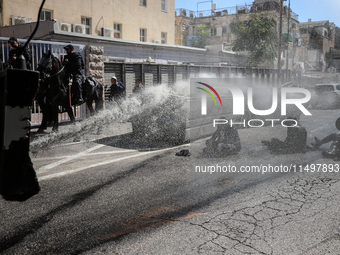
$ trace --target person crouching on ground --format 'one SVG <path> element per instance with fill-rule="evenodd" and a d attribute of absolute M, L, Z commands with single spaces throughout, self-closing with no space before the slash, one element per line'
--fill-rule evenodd
<path fill-rule="evenodd" d="M 271 153 L 278 154 L 306 153 L 307 132 L 306 129 L 299 124 L 298 123 L 296 119 L 297 118 L 288 117 L 290 121 L 286 121 L 287 129 L 287 135 L 286 140 L 282 141 L 276 138 L 273 138 L 269 141 L 263 140 L 262 143 L 263 145 L 267 146 Z"/>
<path fill-rule="evenodd" d="M 241 149 L 241 144 L 239 136 L 237 129 L 233 126 L 231 126 L 228 124 L 218 124 L 217 129 L 214 133 L 211 138 L 206 141 L 206 148 L 204 148 L 203 153 L 208 155 L 206 156 L 214 156 L 221 157 L 230 155 L 238 153 Z M 226 118 L 222 118 L 220 119 L 224 119 Z"/>
<path fill-rule="evenodd" d="M 331 158 L 339 160 L 340 158 L 340 133 L 333 133 L 329 135 L 320 140 L 316 137 L 314 137 L 314 140 L 316 140 L 310 144 L 315 148 L 313 149 L 317 149 L 322 145 L 326 143 L 333 142 L 328 150 L 329 151 L 323 151 L 322 154 L 325 158 Z M 339 130 L 340 130 L 340 118 L 338 118 L 335 123 L 336 128 Z"/>

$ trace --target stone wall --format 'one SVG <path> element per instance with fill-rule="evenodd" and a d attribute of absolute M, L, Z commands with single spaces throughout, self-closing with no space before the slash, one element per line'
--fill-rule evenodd
<path fill-rule="evenodd" d="M 95 46 L 91 46 L 87 45 L 86 48 L 85 59 L 85 75 L 93 77 L 103 84 L 104 82 L 104 64 L 103 59 L 104 51 L 104 47 Z"/>
<path fill-rule="evenodd" d="M 85 74 L 86 76 L 90 76 L 96 79 L 104 86 L 104 64 L 103 59 L 104 51 L 104 47 L 87 45 L 85 49 Z M 88 108 L 86 107 L 87 109 L 86 114 L 88 118 L 90 115 Z M 103 96 L 105 99 L 105 92 L 103 89 Z"/>

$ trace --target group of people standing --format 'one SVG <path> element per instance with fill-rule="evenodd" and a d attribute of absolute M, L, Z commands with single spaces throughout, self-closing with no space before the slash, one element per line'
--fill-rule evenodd
<path fill-rule="evenodd" d="M 116 77 L 114 76 L 112 76 L 111 80 L 110 95 L 109 99 L 110 101 L 114 100 L 116 102 L 120 102 L 126 98 L 126 88 L 122 82 L 118 81 Z M 144 87 L 142 83 L 138 78 L 135 82 L 134 89 L 133 87 L 132 93 L 135 94 L 141 93 L 144 88 Z"/>
<path fill-rule="evenodd" d="M 63 62 L 62 62 L 65 68 L 64 84 L 69 84 L 70 79 L 72 78 L 72 82 L 71 93 L 72 97 L 71 100 L 73 105 L 79 105 L 84 103 L 82 87 L 83 75 L 84 64 L 82 56 L 79 52 L 74 52 L 74 46 L 70 44 L 64 47 L 67 54 L 64 57 Z M 26 62 L 26 69 L 30 70 L 32 67 L 32 57 L 30 52 L 28 48 L 21 45 L 15 37 L 10 37 L 8 41 L 11 47 L 6 67 L 11 68 L 21 68 L 19 61 L 17 59 L 19 55 L 23 56 Z M 111 79 L 110 94 L 109 100 L 113 100 L 118 102 L 126 98 L 126 89 L 123 83 L 117 80 L 117 79 L 114 75 Z M 132 92 L 135 93 L 140 93 L 144 87 L 141 81 L 138 78 L 135 82 L 135 85 Z"/>
<path fill-rule="evenodd" d="M 82 56 L 79 52 L 74 52 L 74 47 L 70 44 L 64 47 L 67 55 L 65 55 L 63 60 L 63 64 L 65 68 L 64 84 L 68 85 L 71 78 L 72 78 L 72 96 L 71 100 L 73 105 L 79 105 L 84 103 L 82 92 L 82 88 L 83 74 L 82 69 L 84 69 L 84 64 Z M 22 68 L 22 63 L 18 59 L 21 54 L 24 58 L 26 63 L 26 69 L 29 70 L 32 68 L 32 58 L 31 53 L 27 47 L 23 47 L 18 41 L 16 37 L 10 37 L 8 41 L 11 47 L 7 63 L 7 68 Z"/>

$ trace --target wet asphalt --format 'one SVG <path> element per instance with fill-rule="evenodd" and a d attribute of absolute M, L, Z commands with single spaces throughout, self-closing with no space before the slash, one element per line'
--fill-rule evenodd
<path fill-rule="evenodd" d="M 340 247 L 339 234 L 338 206 L 340 201 L 338 194 L 340 183 L 339 173 L 335 172 L 338 162 L 323 158 L 320 153 L 330 145 L 323 145 L 320 150 L 290 155 L 275 155 L 268 152 L 261 144 L 261 140 L 275 137 L 284 140 L 287 130 L 281 126 L 239 129 L 242 146 L 241 153 L 225 158 L 207 158 L 201 153 L 206 139 L 193 141 L 189 144 L 175 145 L 160 141 L 136 140 L 131 133 L 131 123 L 118 123 L 105 128 L 105 132 L 91 132 L 85 136 L 74 134 L 51 144 L 31 151 L 31 158 L 38 176 L 41 189 L 40 193 L 24 202 L 11 202 L 0 199 L 0 254 L 327 254 L 337 254 Z M 338 115 L 336 110 L 313 110 L 313 117 L 303 116 L 300 123 L 308 130 L 308 145 L 315 136 L 321 137 L 335 131 L 334 122 Z M 299 170 L 287 172 L 240 172 L 246 167 L 280 166 Z M 216 166 L 237 169 L 233 172 L 196 172 L 206 166 Z M 182 149 L 190 149 L 191 157 L 174 156 Z M 320 165 L 328 170 L 306 171 Z M 32 129 L 32 142 L 41 137 Z"/>

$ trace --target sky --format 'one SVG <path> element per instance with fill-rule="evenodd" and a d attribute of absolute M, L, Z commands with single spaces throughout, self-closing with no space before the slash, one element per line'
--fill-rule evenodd
<path fill-rule="evenodd" d="M 340 27 L 340 0 L 290 0 L 290 6 L 293 12 L 299 15 L 298 22 L 308 22 L 309 17 L 313 21 L 319 21 L 328 20 L 331 22 L 335 23 L 336 26 Z M 197 7 L 199 11 L 211 9 L 211 1 L 201 0 L 175 0 L 175 9 L 183 8 L 188 10 L 197 11 Z M 252 4 L 254 1 L 236 0 L 213 0 L 213 3 L 216 4 L 216 9 L 227 7 L 232 7 L 238 5 Z M 288 5 L 289 0 L 284 2 L 284 5 Z"/>

